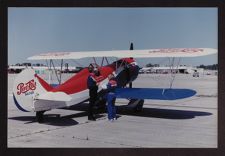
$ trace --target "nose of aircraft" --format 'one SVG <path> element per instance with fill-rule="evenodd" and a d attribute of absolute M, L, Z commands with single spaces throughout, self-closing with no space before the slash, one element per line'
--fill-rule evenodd
<path fill-rule="evenodd" d="M 139 73 L 139 69 L 140 69 L 138 65 L 136 64 L 131 64 L 129 68 L 130 81 L 134 81 L 137 77 Z"/>
<path fill-rule="evenodd" d="M 119 72 L 117 76 L 116 75 L 118 85 L 119 87 L 123 87 L 125 86 L 136 79 L 138 75 L 139 71 L 139 66 L 134 62 L 131 63 L 126 65 L 126 67 L 120 72 Z"/>

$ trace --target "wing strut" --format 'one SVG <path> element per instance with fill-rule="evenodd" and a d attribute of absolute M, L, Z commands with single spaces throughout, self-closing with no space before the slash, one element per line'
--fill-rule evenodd
<path fill-rule="evenodd" d="M 168 85 L 170 85 L 169 89 L 171 89 L 174 81 L 175 79 L 176 73 L 178 70 L 178 69 L 180 62 L 181 58 L 179 58 L 176 68 L 174 68 L 175 63 L 175 59 L 173 56 L 172 60 L 171 62 L 169 57 L 168 60 L 169 58 L 169 63 L 170 67 L 171 77 L 170 84 Z M 164 88 L 162 91 L 162 96 L 164 94 L 165 90 Z"/>
<path fill-rule="evenodd" d="M 109 66 L 109 62 L 106 56 L 105 58 L 107 63 Z"/>
<path fill-rule="evenodd" d="M 103 66 L 104 60 L 105 57 L 102 58 L 101 66 Z"/>
<path fill-rule="evenodd" d="M 50 59 L 50 70 L 51 68 L 51 64 L 53 67 L 54 72 L 55 70 L 55 74 L 59 84 L 61 84 L 61 76 L 62 72 L 61 72 L 60 73 L 60 77 L 58 76 L 54 63 L 52 59 Z M 63 58 L 61 61 L 61 70 L 62 71 L 63 62 Z"/>
<path fill-rule="evenodd" d="M 51 84 L 52 79 L 51 72 L 50 74 L 51 70 L 51 64 L 49 63 L 48 65 L 48 60 L 46 60 L 46 62 L 48 69 L 48 83 Z"/>
<path fill-rule="evenodd" d="M 170 90 L 172 87 L 173 83 L 175 79 L 176 73 L 178 69 L 180 62 L 181 58 L 179 58 L 176 68 L 174 68 L 175 63 L 175 59 L 173 56 L 172 61 L 172 63 L 170 65 L 171 76 L 172 78 L 170 82 Z"/>
<path fill-rule="evenodd" d="M 60 73 L 59 84 L 61 84 L 61 82 L 62 78 L 61 80 L 62 74 L 62 69 L 63 63 L 63 59 L 61 59 L 61 68 Z"/>

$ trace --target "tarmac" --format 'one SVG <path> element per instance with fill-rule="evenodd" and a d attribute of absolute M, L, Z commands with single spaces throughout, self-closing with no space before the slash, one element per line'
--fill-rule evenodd
<path fill-rule="evenodd" d="M 172 88 L 181 88 L 192 89 L 198 92 L 194 97 L 173 101 L 151 100 L 145 100 L 142 112 L 135 113 L 130 106 L 126 106 L 129 100 L 116 99 L 116 104 L 118 112 L 118 119 L 113 122 L 107 121 L 107 112 L 100 112 L 97 117 L 97 121 L 88 121 L 86 112 L 87 108 L 87 103 L 77 105 L 69 109 L 57 109 L 49 111 L 45 113 L 45 122 L 40 124 L 35 121 L 35 113 L 29 112 L 23 112 L 17 109 L 13 101 L 12 94 L 12 85 L 16 74 L 8 74 L 8 148 L 15 147 L 22 148 L 26 147 L 61 148 L 146 148 L 216 148 L 218 140 L 217 120 L 218 112 L 217 93 L 218 95 L 218 80 L 216 75 L 202 75 L 198 78 L 194 77 L 190 74 L 177 74 L 173 82 Z M 171 78 L 169 74 L 139 74 L 137 80 L 133 83 L 133 87 L 151 88 L 169 88 Z M 64 81 L 70 75 L 63 75 Z"/>

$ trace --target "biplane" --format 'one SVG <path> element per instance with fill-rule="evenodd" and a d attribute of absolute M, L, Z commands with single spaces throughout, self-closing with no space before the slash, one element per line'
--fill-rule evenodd
<path fill-rule="evenodd" d="M 30 60 L 45 60 L 50 62 L 50 65 L 54 67 L 53 60 L 61 60 L 61 65 L 63 65 L 63 60 L 72 59 L 93 58 L 94 64 L 98 69 L 100 73 L 100 76 L 98 80 L 99 86 L 98 92 L 100 100 L 104 101 L 104 87 L 108 80 L 107 78 L 109 74 L 113 73 L 117 79 L 118 87 L 116 90 L 116 94 L 117 98 L 121 98 L 128 99 L 132 103 L 136 103 L 135 110 L 141 110 L 145 99 L 168 100 L 176 100 L 190 97 L 196 94 L 196 91 L 189 89 L 181 89 L 169 87 L 167 88 L 132 88 L 132 82 L 138 77 L 139 67 L 134 58 L 150 58 L 167 57 L 171 58 L 192 57 L 196 57 L 209 55 L 217 53 L 217 49 L 207 48 L 180 48 L 158 49 L 137 50 L 133 50 L 133 45 L 131 42 L 130 50 L 97 51 L 79 52 L 58 52 L 44 53 L 27 58 Z M 35 73 L 34 69 L 24 69 L 15 79 L 13 87 L 13 96 L 14 102 L 18 109 L 25 112 L 36 112 L 36 117 L 39 122 L 43 117 L 43 113 L 50 110 L 60 108 L 68 107 L 85 102 L 89 99 L 87 84 L 87 79 L 89 75 L 88 66 L 64 82 L 61 82 L 61 75 L 57 76 L 59 83 L 57 86 L 53 86 L 47 82 L 39 75 Z M 110 63 L 107 58 L 116 57 L 116 61 Z M 101 58 L 102 60 L 100 65 L 97 64 L 95 58 Z M 105 61 L 106 65 L 103 65 Z"/>

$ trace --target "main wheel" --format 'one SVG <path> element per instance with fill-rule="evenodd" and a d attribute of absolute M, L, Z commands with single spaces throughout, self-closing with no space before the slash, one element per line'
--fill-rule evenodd
<path fill-rule="evenodd" d="M 44 115 L 43 117 L 44 111 L 39 111 L 37 112 L 36 113 L 36 119 L 38 122 L 39 123 L 43 123 L 44 121 Z"/>
<path fill-rule="evenodd" d="M 138 103 L 134 108 L 134 112 L 141 112 L 143 109 L 144 100 L 139 100 Z"/>

